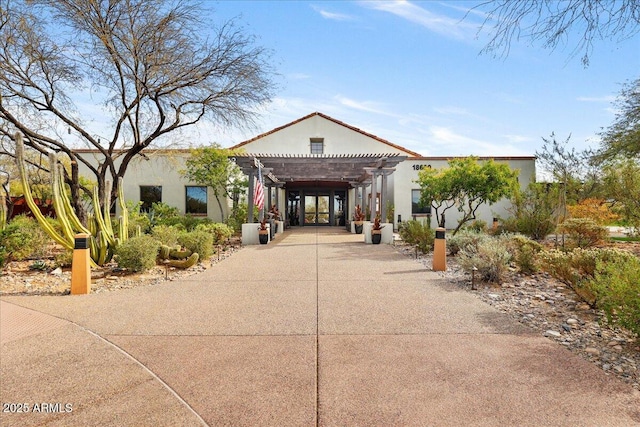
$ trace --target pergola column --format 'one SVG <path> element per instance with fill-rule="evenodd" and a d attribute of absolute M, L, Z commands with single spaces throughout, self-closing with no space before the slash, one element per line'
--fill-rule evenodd
<path fill-rule="evenodd" d="M 255 173 L 252 168 L 248 173 L 248 223 L 254 223 L 254 183 Z"/>

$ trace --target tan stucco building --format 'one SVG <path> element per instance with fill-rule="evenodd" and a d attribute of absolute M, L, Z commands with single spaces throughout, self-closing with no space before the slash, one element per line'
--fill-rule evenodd
<path fill-rule="evenodd" d="M 415 181 L 421 168 L 439 168 L 447 166 L 448 157 L 426 157 L 319 112 L 316 112 L 231 147 L 243 150 L 234 160 L 252 178 L 258 161 L 270 174 L 265 179 L 267 206 L 277 204 L 287 226 L 343 226 L 351 219 L 356 203 L 371 209 L 374 200 L 383 220 L 392 208 L 394 225 L 412 218 L 426 218 L 428 210 L 418 205 L 419 187 Z M 211 190 L 185 180 L 180 173 L 189 154 L 189 150 L 162 150 L 157 152 L 147 151 L 130 165 L 125 178 L 125 199 L 133 201 L 160 201 L 176 207 L 183 213 L 206 216 L 218 221 L 223 217 Z M 490 157 L 498 162 L 505 162 L 513 169 L 519 171 L 519 183 L 523 189 L 535 178 L 535 157 L 498 157 Z M 491 206 L 482 206 L 478 212 L 478 218 L 490 224 L 495 216 L 508 216 L 509 200 L 503 200 Z M 447 213 L 446 227 L 453 227 L 457 224 L 457 212 Z M 229 203 L 223 203 L 224 216 L 228 215 Z"/>

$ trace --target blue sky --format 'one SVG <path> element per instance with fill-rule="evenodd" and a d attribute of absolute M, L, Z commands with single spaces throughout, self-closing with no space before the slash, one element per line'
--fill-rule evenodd
<path fill-rule="evenodd" d="M 524 43 L 512 44 L 508 58 L 497 58 L 480 54 L 487 36 L 476 34 L 483 17 L 473 14 L 462 20 L 466 10 L 477 2 L 429 1 L 400 2 L 318 1 L 224 1 L 206 3 L 213 9 L 212 20 L 218 23 L 235 17 L 246 30 L 258 37 L 258 44 L 272 50 L 279 88 L 273 101 L 262 110 L 255 128 L 247 131 L 233 130 L 222 132 L 203 125 L 194 136 L 204 142 L 216 142 L 228 146 L 287 123 L 317 110 L 426 156 L 462 155 L 533 155 L 542 145 L 541 137 L 548 137 L 553 132 L 563 141 L 570 133 L 573 145 L 579 149 L 598 144 L 597 133 L 612 122 L 615 114 L 611 102 L 619 92 L 621 83 L 640 76 L 640 37 L 620 42 L 596 41 L 589 68 L 582 67 L 580 56 L 571 57 L 574 44 L 559 47 L 554 51 Z"/>

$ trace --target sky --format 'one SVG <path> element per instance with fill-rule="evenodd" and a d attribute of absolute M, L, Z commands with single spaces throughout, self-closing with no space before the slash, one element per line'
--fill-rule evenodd
<path fill-rule="evenodd" d="M 640 36 L 620 42 L 595 41 L 588 68 L 581 65 L 580 54 L 572 56 L 574 44 L 568 43 L 553 50 L 523 42 L 512 44 L 508 57 L 497 58 L 480 53 L 486 42 L 486 33 L 477 33 L 483 17 L 473 12 L 464 18 L 466 12 L 477 1 L 370 1 L 208 1 L 212 22 L 219 24 L 233 17 L 249 33 L 257 36 L 257 43 L 271 51 L 278 87 L 272 102 L 261 109 L 254 128 L 247 130 L 229 129 L 222 131 L 204 124 L 193 130 L 193 140 L 230 146 L 317 111 L 426 156 L 480 155 L 485 156 L 534 155 L 553 131 L 559 141 L 570 137 L 571 145 L 577 149 L 599 146 L 598 132 L 612 123 L 616 114 L 612 103 L 624 82 L 640 76 Z"/>

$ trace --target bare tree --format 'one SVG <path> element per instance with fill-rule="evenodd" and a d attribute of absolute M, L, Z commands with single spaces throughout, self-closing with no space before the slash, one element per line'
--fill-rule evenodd
<path fill-rule="evenodd" d="M 82 163 L 94 173 L 101 193 L 107 180 L 114 182 L 124 175 L 132 159 L 158 140 L 202 120 L 208 120 L 220 126 L 248 126 L 252 124 L 256 108 L 270 99 L 274 88 L 268 52 L 255 44 L 254 38 L 245 34 L 232 19 L 216 29 L 203 19 L 207 16 L 199 3 L 183 0 L 0 0 L 0 132 L 11 139 L 17 130 L 25 135 L 25 144 L 42 153 L 64 153 L 71 161 L 71 168 L 64 173 L 78 211 L 79 191 L 78 163 Z M 110 135 L 98 137 L 78 100 L 79 96 L 88 98 L 105 112 L 99 128 L 109 128 Z M 101 159 L 98 164 L 81 149 L 87 147 L 97 150 Z M 80 138 L 81 144 L 71 145 L 72 138 Z"/>
<path fill-rule="evenodd" d="M 490 27 L 490 40 L 482 52 L 502 56 L 508 55 L 513 40 L 528 39 L 535 43 L 541 42 L 544 47 L 554 49 L 560 44 L 568 41 L 572 32 L 578 37 L 571 56 L 581 53 L 583 66 L 588 66 L 595 39 L 607 39 L 619 41 L 633 37 L 640 32 L 640 2 L 633 0 L 604 1 L 600 0 L 572 0 L 568 1 L 548 0 L 492 0 L 480 2 L 473 10 L 486 11 L 485 18 L 481 30 Z"/>

